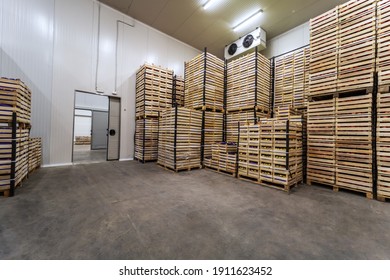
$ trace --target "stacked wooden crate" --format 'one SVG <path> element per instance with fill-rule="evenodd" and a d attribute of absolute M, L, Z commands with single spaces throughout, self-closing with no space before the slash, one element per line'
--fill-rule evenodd
<path fill-rule="evenodd" d="M 287 191 L 295 184 L 301 180 L 302 172 L 302 151 L 299 147 L 302 141 L 299 141 L 300 133 L 294 133 L 294 126 L 299 126 L 296 124 L 291 124 L 289 136 L 289 144 L 287 144 L 286 137 L 286 126 L 288 121 L 262 120 L 259 124 L 244 126 L 240 131 L 239 154 L 239 177 L 245 179 L 250 178 L 260 183 L 277 187 L 281 187 Z M 286 169 L 286 165 L 291 167 Z"/>
<path fill-rule="evenodd" d="M 335 177 L 335 143 L 336 139 L 335 134 L 336 101 L 333 97 L 333 94 L 316 99 L 309 99 L 308 106 L 307 135 L 308 133 L 307 148 L 307 184 L 317 183 L 330 185 L 334 185 L 336 180 Z"/>
<path fill-rule="evenodd" d="M 377 4 L 377 25 L 378 29 L 377 32 L 377 63 L 378 81 L 379 85 L 386 85 L 390 84 L 390 1 L 386 0 L 379 0 Z"/>
<path fill-rule="evenodd" d="M 227 64 L 227 102 L 226 106 L 228 112 L 239 111 L 253 109 L 266 113 L 269 113 L 270 85 L 270 61 L 258 52 L 255 52 L 232 61 Z"/>
<path fill-rule="evenodd" d="M 42 139 L 40 138 L 29 138 L 28 153 L 28 165 L 29 173 L 33 172 L 35 170 L 41 166 L 42 160 Z"/>
<path fill-rule="evenodd" d="M 189 170 L 201 167 L 201 152 L 202 118 L 202 113 L 203 112 L 187 108 L 176 107 L 163 111 L 160 116 L 159 127 L 158 156 L 158 164 L 168 169 L 176 171 Z"/>
<path fill-rule="evenodd" d="M 372 198 L 373 194 L 373 179 L 372 116 L 372 93 L 363 93 L 359 94 L 355 93 L 353 95 L 340 93 L 323 97 L 309 102 L 308 117 L 308 184 L 317 183 L 331 185 L 336 192 L 339 189 L 347 189 L 364 193 L 368 198 Z"/>
<path fill-rule="evenodd" d="M 237 145 L 234 143 L 227 143 L 224 142 L 220 143 L 214 143 L 212 147 L 212 156 L 204 159 L 204 163 L 205 167 L 215 170 L 219 172 L 226 173 L 234 176 L 236 175 L 237 155 Z"/>
<path fill-rule="evenodd" d="M 78 145 L 91 145 L 91 136 L 76 136 L 75 139 L 75 143 L 73 144 Z"/>
<path fill-rule="evenodd" d="M 136 120 L 135 141 L 135 158 L 145 161 L 154 161 L 157 159 L 158 151 L 158 118 L 144 118 L 142 119 Z"/>
<path fill-rule="evenodd" d="M 238 142 L 238 127 L 256 122 L 258 118 L 265 118 L 269 116 L 270 112 L 270 61 L 257 52 L 252 53 L 227 63 L 227 86 L 226 107 L 227 111 L 226 120 L 226 140 L 229 142 Z"/>
<path fill-rule="evenodd" d="M 369 198 L 373 198 L 373 170 L 372 127 L 372 94 L 368 94 L 349 97 L 340 95 L 336 99 L 336 179 L 335 186 L 336 190 L 339 188 L 348 189 L 364 193 Z"/>
<path fill-rule="evenodd" d="M 224 61 L 207 52 L 207 49 L 204 53 L 199 55 L 185 64 L 185 107 L 202 111 L 202 162 L 205 157 L 210 157 L 212 150 L 212 144 L 223 140 L 224 96 Z"/>
<path fill-rule="evenodd" d="M 28 173 L 28 153 L 29 137 L 31 114 L 31 92 L 28 88 L 22 81 L 4 78 L 0 78 L 0 155 L 1 159 L 0 166 L 0 192 L 5 196 L 14 195 L 14 191 L 26 177 Z"/>
<path fill-rule="evenodd" d="M 136 119 L 135 146 L 135 158 L 143 163 L 147 161 L 153 161 L 157 160 L 157 150 L 156 127 L 158 123 L 158 117 L 161 111 L 166 109 L 172 107 L 173 103 L 172 95 L 173 89 L 173 71 L 152 65 L 145 64 L 136 72 Z"/>
<path fill-rule="evenodd" d="M 377 99 L 377 166 L 378 173 L 377 190 L 377 198 L 380 200 L 390 199 L 390 86 L 381 86 L 379 89 Z"/>
<path fill-rule="evenodd" d="M 178 76 L 175 75 L 173 82 L 174 83 L 173 102 L 174 106 L 183 107 L 184 107 L 184 92 L 185 88 L 184 84 L 184 80 L 182 77 Z"/>
<path fill-rule="evenodd" d="M 289 191 L 291 187 L 297 184 L 303 180 L 302 165 L 302 127 L 300 123 L 287 120 L 267 119 L 263 119 L 258 124 L 246 125 L 240 128 L 240 133 L 238 151 L 238 178 L 249 180 L 260 184 Z"/>
<path fill-rule="evenodd" d="M 214 143 L 220 142 L 223 138 L 223 113 L 220 112 L 204 111 L 203 115 L 204 119 L 204 126 L 203 130 L 204 136 L 204 157 L 208 157 L 212 155 L 212 148 Z"/>
<path fill-rule="evenodd" d="M 224 107 L 224 61 L 206 51 L 205 52 L 197 56 L 188 62 L 185 63 L 185 107 L 195 109 L 210 110 L 222 112 Z"/>
<path fill-rule="evenodd" d="M 310 56 L 309 48 L 304 48 L 299 50 L 298 50 L 276 58 L 275 61 L 275 99 L 274 104 L 276 108 L 282 106 L 293 106 L 296 108 L 306 108 L 307 104 L 307 93 L 309 89 L 308 83 L 309 67 L 309 54 Z"/>
<path fill-rule="evenodd" d="M 337 88 L 338 54 L 338 31 L 339 27 L 338 22 L 339 9 L 337 7 L 310 20 L 310 63 L 309 86 L 309 96 L 313 96 L 335 92 Z"/>
<path fill-rule="evenodd" d="M 298 110 L 292 106 L 282 106 L 275 108 L 275 112 L 274 115 L 276 119 L 281 120 L 290 120 L 290 122 L 296 122 L 302 125 L 302 152 L 303 176 L 304 180 L 306 179 L 307 161 L 307 110 L 308 109 L 304 108 Z"/>
<path fill-rule="evenodd" d="M 359 88 L 372 87 L 374 79 L 373 74 L 375 70 L 376 46 L 376 0 L 353 0 L 339 6 L 338 25 L 339 40 L 338 53 L 338 77 L 337 90 L 341 91 Z"/>

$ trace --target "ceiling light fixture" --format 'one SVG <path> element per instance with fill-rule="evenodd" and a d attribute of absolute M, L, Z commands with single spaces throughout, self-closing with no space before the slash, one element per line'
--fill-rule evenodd
<path fill-rule="evenodd" d="M 241 22 L 234 27 L 233 26 L 233 31 L 237 31 L 239 29 L 244 25 L 254 18 L 256 16 L 259 14 L 263 13 L 263 10 L 261 9 L 257 11 Z"/>
<path fill-rule="evenodd" d="M 212 5 L 214 1 L 212 0 L 210 0 L 206 2 L 203 6 L 204 10 L 206 10 Z"/>

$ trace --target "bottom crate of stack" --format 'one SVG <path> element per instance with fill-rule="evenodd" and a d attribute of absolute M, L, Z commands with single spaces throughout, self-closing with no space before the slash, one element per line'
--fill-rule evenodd
<path fill-rule="evenodd" d="M 158 118 L 145 118 L 143 119 L 136 120 L 135 145 L 135 158 L 141 162 L 152 161 L 156 161 L 158 157 Z"/>
<path fill-rule="evenodd" d="M 226 143 L 222 142 L 220 143 L 214 143 L 212 146 L 212 153 L 211 157 L 205 158 L 204 161 L 204 166 L 207 168 L 223 173 L 229 174 L 235 177 L 236 176 L 237 156 L 237 145 L 234 143 Z"/>
<path fill-rule="evenodd" d="M 390 143 L 378 143 L 377 146 L 377 165 L 378 171 L 377 192 L 377 196 L 379 200 L 381 200 L 390 199 Z"/>
<path fill-rule="evenodd" d="M 29 146 L 28 163 L 29 173 L 33 172 L 35 170 L 41 166 L 42 160 L 42 142 L 41 138 L 29 138 Z"/>
<path fill-rule="evenodd" d="M 168 109 L 162 112 L 159 125 L 158 142 L 158 164 L 166 168 L 176 171 L 196 169 L 201 167 L 201 148 L 202 116 L 202 112 L 186 108 L 176 108 Z"/>
<path fill-rule="evenodd" d="M 3 126 L 0 129 L 0 191 L 5 195 L 3 196 L 8 196 L 13 182 L 15 187 L 19 186 L 23 180 L 27 177 L 28 173 L 28 163 L 29 141 L 29 129 L 21 128 L 17 128 L 16 135 L 16 139 L 12 139 L 12 128 Z M 14 140 L 16 145 L 15 164 L 15 172 L 16 173 L 12 174 L 12 145 Z"/>
<path fill-rule="evenodd" d="M 302 124 L 283 120 L 273 120 L 269 119 L 260 121 L 258 124 L 244 126 L 240 130 L 239 146 L 238 177 L 242 179 L 246 179 L 267 186 L 289 191 L 291 187 L 303 181 L 302 158 Z"/>

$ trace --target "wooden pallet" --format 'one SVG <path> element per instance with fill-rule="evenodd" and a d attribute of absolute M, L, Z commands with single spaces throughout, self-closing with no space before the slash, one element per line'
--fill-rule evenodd
<path fill-rule="evenodd" d="M 91 145 L 91 136 L 75 136 L 75 140 L 74 144 L 77 145 Z"/>
<path fill-rule="evenodd" d="M 307 183 L 307 184 L 311 186 L 322 187 L 330 189 L 334 191 L 334 192 L 338 192 L 341 190 L 345 190 L 353 192 L 359 194 L 363 194 L 369 199 L 373 199 L 373 195 L 372 191 L 368 191 L 355 189 L 347 187 L 335 186 L 334 184 L 330 183 L 325 183 L 320 181 L 314 180 L 309 180 L 308 178 Z"/>

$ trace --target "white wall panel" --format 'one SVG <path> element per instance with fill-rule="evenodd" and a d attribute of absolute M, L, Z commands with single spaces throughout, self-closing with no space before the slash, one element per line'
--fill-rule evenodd
<path fill-rule="evenodd" d="M 95 92 L 96 87 L 110 95 L 115 88 L 115 74 L 117 71 L 117 94 L 121 99 L 121 159 L 133 158 L 134 143 L 133 142 L 135 117 L 135 74 L 141 65 L 148 62 L 174 69 L 180 75 L 184 75 L 183 63 L 198 55 L 199 51 L 168 36 L 150 27 L 93 0 L 0 0 L 0 71 L 2 76 L 21 78 L 33 90 L 33 99 L 32 136 L 43 136 L 44 165 L 70 164 L 72 155 L 73 113 L 75 90 Z M 132 27 L 119 23 L 118 46 L 118 58 L 117 63 L 115 57 L 117 38 L 117 20 L 125 21 L 135 26 Z M 98 34 L 99 20 L 99 5 L 101 5 L 100 18 L 100 31 Z"/>
<path fill-rule="evenodd" d="M 309 21 L 301 25 L 268 41 L 267 42 L 267 48 L 262 52 L 266 57 L 270 58 L 290 51 L 304 46 L 310 44 L 310 40 Z"/>
<path fill-rule="evenodd" d="M 53 80 L 52 112 L 50 158 L 50 164 L 61 164 L 71 162 L 72 137 L 73 129 L 73 111 L 75 90 L 79 90 L 88 89 L 92 90 L 91 85 L 92 54 L 94 5 L 92 1 L 88 0 L 57 0 L 55 10 L 55 22 L 54 26 L 55 30 L 54 55 Z"/>
<path fill-rule="evenodd" d="M 1 42 L 1 64 L 0 68 L 1 76 L 12 78 L 19 78 L 25 82 L 33 92 L 32 97 L 32 136 L 41 136 L 43 139 L 43 161 L 48 163 L 49 157 L 50 135 L 51 109 L 51 100 L 53 53 L 53 32 L 54 10 L 54 0 L 37 0 L 33 1 L 23 0 L 1 0 Z"/>

